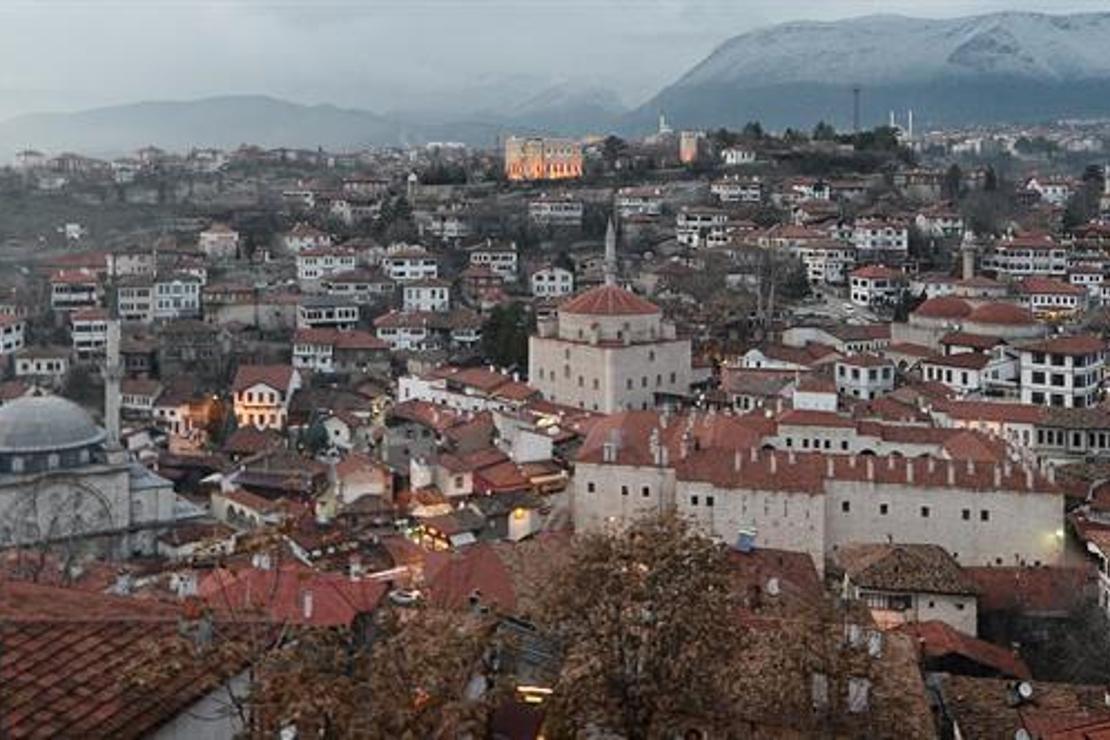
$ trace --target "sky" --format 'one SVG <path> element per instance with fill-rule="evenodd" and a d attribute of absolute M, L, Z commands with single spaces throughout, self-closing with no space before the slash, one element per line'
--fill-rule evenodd
<path fill-rule="evenodd" d="M 558 84 L 612 90 L 627 105 L 638 104 L 678 77 L 730 37 L 758 27 L 793 20 L 829 20 L 881 12 L 936 17 L 1019 10 L 1061 13 L 1107 10 L 1107 0 L 277 0 L 0 0 L 0 119 L 26 112 L 71 110 L 143 100 L 175 100 L 227 94 L 266 94 L 306 103 L 330 103 L 380 112 L 437 110 L 456 115 L 468 108 L 503 107 Z"/>

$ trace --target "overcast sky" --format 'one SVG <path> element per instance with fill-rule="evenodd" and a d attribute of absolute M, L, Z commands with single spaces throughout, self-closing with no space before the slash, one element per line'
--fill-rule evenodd
<path fill-rule="evenodd" d="M 628 104 L 637 104 L 705 57 L 721 40 L 760 26 L 801 18 L 827 20 L 879 12 L 942 17 L 1008 10 L 1061 12 L 1107 10 L 1106 0 L 298 0 L 0 0 L 0 117 L 38 110 L 63 110 L 148 99 L 184 99 L 218 94 L 265 93 L 307 103 L 328 102 L 380 111 L 460 104 L 465 97 L 486 99 L 500 91 L 513 99 L 528 87 L 569 81 L 613 89 Z"/>

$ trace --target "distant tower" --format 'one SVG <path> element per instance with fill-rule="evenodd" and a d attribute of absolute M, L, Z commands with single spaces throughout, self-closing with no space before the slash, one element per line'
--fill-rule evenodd
<path fill-rule="evenodd" d="M 914 133 L 914 117 L 913 110 L 912 108 L 908 110 L 907 117 L 907 133 L 908 139 L 912 141 Z"/>
<path fill-rule="evenodd" d="M 853 132 L 858 133 L 860 129 L 860 118 L 861 108 L 860 104 L 861 88 L 858 84 L 852 88 L 853 98 Z"/>
<path fill-rule="evenodd" d="M 406 186 L 406 196 L 407 200 L 410 205 L 414 204 L 415 202 L 419 187 L 419 178 L 416 172 L 411 172 L 407 179 Z"/>
<path fill-rule="evenodd" d="M 1110 163 L 1106 163 L 1103 167 L 1104 189 L 1104 195 L 1110 199 Z"/>
<path fill-rule="evenodd" d="M 894 129 L 896 128 L 896 117 L 893 109 L 889 111 L 889 128 Z"/>
<path fill-rule="evenodd" d="M 605 284 L 611 286 L 616 284 L 617 261 L 616 252 L 617 237 L 615 225 L 611 216 L 608 223 L 605 241 L 604 270 Z"/>
<path fill-rule="evenodd" d="M 659 135 L 664 135 L 672 133 L 672 129 L 666 120 L 665 113 L 661 111 L 659 115 L 658 132 Z"/>

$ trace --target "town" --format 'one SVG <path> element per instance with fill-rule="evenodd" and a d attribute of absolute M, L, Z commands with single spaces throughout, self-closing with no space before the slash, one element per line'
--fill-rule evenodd
<path fill-rule="evenodd" d="M 640 138 L 507 135 L 487 149 L 449 142 L 343 151 L 247 146 L 174 152 L 151 146 L 115 159 L 26 149 L 0 171 L 0 737 L 1019 737 L 1101 737 L 1110 731 L 1110 407 L 1105 394 L 1110 308 L 1110 124 L 1075 122 L 917 131 L 908 109 L 873 128 L 686 130 L 660 115 L 656 132 Z"/>

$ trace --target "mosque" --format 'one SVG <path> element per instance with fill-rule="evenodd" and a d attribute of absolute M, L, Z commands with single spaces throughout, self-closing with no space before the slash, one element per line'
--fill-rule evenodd
<path fill-rule="evenodd" d="M 109 329 L 108 361 L 105 368 L 105 428 L 100 427 L 81 406 L 58 396 L 25 396 L 0 406 L 0 548 L 60 544 L 78 546 L 83 552 L 120 557 L 155 553 L 157 536 L 179 521 L 199 515 L 200 511 L 174 493 L 172 483 L 128 458 L 119 441 L 119 323 Z"/>

